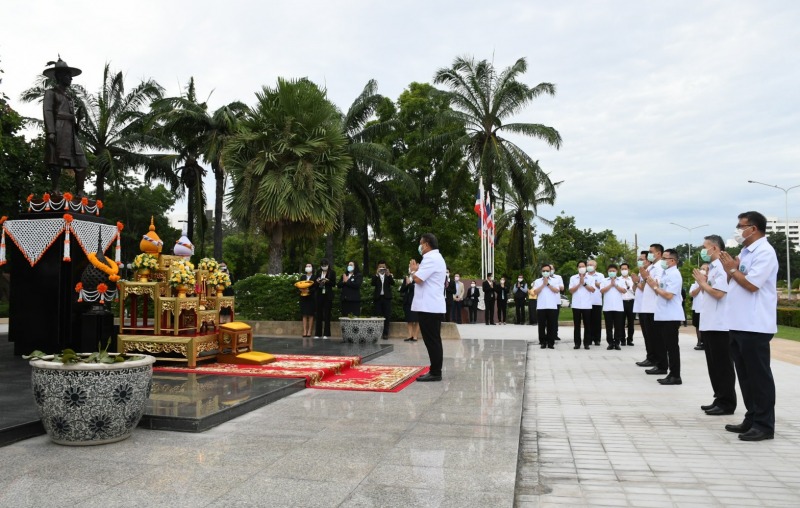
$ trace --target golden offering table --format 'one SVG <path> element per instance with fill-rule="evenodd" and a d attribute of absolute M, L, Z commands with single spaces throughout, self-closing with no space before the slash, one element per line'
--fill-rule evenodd
<path fill-rule="evenodd" d="M 154 315 L 153 319 L 149 322 L 149 309 L 154 306 L 160 293 L 159 282 L 139 282 L 120 280 L 117 285 L 120 293 L 119 299 L 120 307 L 120 333 L 156 333 L 158 317 Z M 139 316 L 139 306 L 140 302 L 142 307 L 141 316 Z M 141 317 L 141 325 L 139 322 Z"/>
<path fill-rule="evenodd" d="M 185 298 L 175 297 L 158 297 L 156 301 L 157 316 L 155 334 L 170 334 L 174 335 L 187 334 L 199 334 L 200 324 L 197 313 L 200 305 L 200 301 L 198 297 L 189 297 Z"/>
<path fill-rule="evenodd" d="M 118 339 L 118 351 L 122 353 L 141 353 L 154 355 L 159 361 L 172 362 L 186 362 L 190 368 L 194 368 L 198 361 L 215 360 L 219 351 L 219 344 L 218 333 L 199 334 L 192 336 L 178 335 L 174 336 L 158 335 L 131 335 L 119 334 Z"/>

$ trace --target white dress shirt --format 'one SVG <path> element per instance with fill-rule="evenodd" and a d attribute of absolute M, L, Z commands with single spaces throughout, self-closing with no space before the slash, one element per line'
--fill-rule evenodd
<path fill-rule="evenodd" d="M 659 288 L 664 291 L 673 294 L 672 298 L 668 299 L 660 295 L 657 295 L 656 306 L 654 317 L 654 321 L 684 321 L 685 315 L 681 293 L 682 285 L 682 277 L 677 267 L 673 266 L 664 271 L 659 284 Z"/>
<path fill-rule="evenodd" d="M 603 312 L 617 311 L 621 312 L 624 310 L 623 303 L 622 294 L 616 287 L 625 288 L 624 282 L 618 278 L 614 278 L 606 277 L 601 284 L 602 289 L 609 286 L 614 286 L 603 294 L 601 292 L 603 299 Z"/>
<path fill-rule="evenodd" d="M 651 288 L 649 284 L 645 283 L 641 306 L 641 313 L 655 313 L 656 307 L 656 296 L 655 291 Z M 664 270 L 656 262 L 647 267 L 648 277 L 651 277 L 660 282 L 663 276 Z"/>
<path fill-rule="evenodd" d="M 703 301 L 704 301 L 705 295 L 704 291 L 701 289 L 699 293 L 698 292 L 696 296 L 692 297 L 692 305 L 691 309 L 699 314 L 701 313 Z M 691 295 L 693 291 L 699 287 L 699 283 L 695 281 L 689 288 L 689 294 Z"/>
<path fill-rule="evenodd" d="M 739 269 L 745 276 L 748 282 L 758 288 L 754 293 L 742 287 L 731 277 L 729 281 L 729 288 L 726 309 L 727 319 L 730 330 L 772 334 L 777 333 L 777 291 L 776 287 L 778 266 L 777 255 L 764 236 L 749 246 L 743 248 L 739 256 Z"/>
<path fill-rule="evenodd" d="M 628 276 L 621 276 L 617 278 L 623 282 L 626 288 L 626 292 L 622 296 L 623 301 L 633 300 L 635 297 L 634 292 L 634 288 L 635 284 L 629 274 Z"/>
<path fill-rule="evenodd" d="M 702 317 L 699 326 L 699 331 L 728 331 L 728 324 L 726 320 L 726 314 L 727 294 L 729 285 L 724 268 L 719 260 L 710 262 L 707 282 L 713 289 L 721 291 L 725 294 L 719 299 L 715 298 L 706 292 L 702 302 L 702 307 L 700 311 Z"/>
<path fill-rule="evenodd" d="M 572 288 L 577 285 L 581 286 L 572 294 L 571 308 L 575 309 L 592 309 L 592 294 L 587 288 L 580 284 L 580 274 L 574 274 L 569 281 L 569 287 Z M 585 273 L 584 279 L 584 283 L 593 287 L 594 287 L 594 278 Z M 595 292 L 600 291 L 596 289 Z"/>
<path fill-rule="evenodd" d="M 539 293 L 537 306 L 537 310 L 556 310 L 560 304 L 560 292 L 553 292 L 551 288 L 545 288 Z M 547 280 L 550 286 L 559 289 L 560 277 L 556 276 L 554 277 L 548 277 Z M 534 284 L 534 289 L 537 289 L 545 284 L 545 278 L 538 278 Z"/>
<path fill-rule="evenodd" d="M 424 254 L 415 276 L 422 281 L 415 286 L 414 298 L 411 307 L 412 311 L 431 313 L 440 313 L 442 314 L 446 312 L 446 304 L 443 290 L 446 273 L 446 264 L 438 249 L 433 249 Z"/>
<path fill-rule="evenodd" d="M 592 305 L 602 305 L 602 294 L 600 290 L 606 277 L 600 272 L 595 271 L 595 272 L 589 275 L 587 271 L 587 275 L 591 276 L 594 282 L 595 292 L 591 294 L 591 299 Z"/>

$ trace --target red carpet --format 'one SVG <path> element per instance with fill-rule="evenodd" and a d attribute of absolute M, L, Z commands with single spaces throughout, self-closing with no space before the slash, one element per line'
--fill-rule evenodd
<path fill-rule="evenodd" d="M 427 372 L 428 367 L 360 365 L 361 357 L 297 355 L 276 355 L 276 361 L 266 365 L 204 364 L 192 369 L 187 367 L 159 366 L 154 367 L 154 372 L 241 376 L 293 378 L 305 378 L 307 387 L 324 389 L 398 392 L 415 380 L 418 376 Z"/>

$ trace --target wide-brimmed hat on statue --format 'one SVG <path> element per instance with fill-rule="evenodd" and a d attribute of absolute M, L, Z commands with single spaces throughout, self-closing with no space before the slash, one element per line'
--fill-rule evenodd
<path fill-rule="evenodd" d="M 71 67 L 59 57 L 55 63 L 51 61 L 46 64 L 49 66 L 53 66 L 44 70 L 42 74 L 48 78 L 55 79 L 56 71 L 65 71 L 69 72 L 72 77 L 82 74 L 81 70 L 77 68 Z"/>

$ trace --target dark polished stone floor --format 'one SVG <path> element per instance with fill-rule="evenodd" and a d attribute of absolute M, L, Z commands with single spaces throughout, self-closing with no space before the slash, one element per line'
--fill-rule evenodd
<path fill-rule="evenodd" d="M 304 380 L 189 374 L 155 373 L 153 377 L 153 391 L 139 426 L 144 428 L 192 432 L 203 431 L 303 389 L 305 385 Z M 27 362 L 13 355 L 13 345 L 6 334 L 0 334 L 0 446 L 44 433 L 33 400 L 30 387 L 30 368 Z M 392 351 L 394 346 L 386 342 L 374 344 L 349 344 L 334 340 L 318 340 L 294 338 L 278 338 L 256 337 L 254 341 L 255 350 L 277 354 L 303 354 L 329 356 L 361 356 L 364 363 Z"/>

